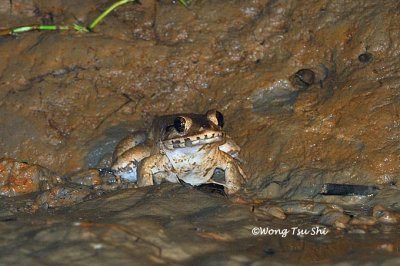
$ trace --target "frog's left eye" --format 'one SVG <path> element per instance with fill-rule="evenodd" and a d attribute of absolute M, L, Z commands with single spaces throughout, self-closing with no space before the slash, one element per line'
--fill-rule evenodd
<path fill-rule="evenodd" d="M 188 131 L 192 124 L 192 120 L 189 118 L 181 116 L 179 116 L 175 118 L 174 123 L 174 127 L 178 133 L 184 133 Z"/>
<path fill-rule="evenodd" d="M 216 110 L 211 110 L 207 112 L 207 116 L 208 120 L 215 124 L 217 126 L 221 128 L 224 126 L 224 119 L 223 114 Z"/>

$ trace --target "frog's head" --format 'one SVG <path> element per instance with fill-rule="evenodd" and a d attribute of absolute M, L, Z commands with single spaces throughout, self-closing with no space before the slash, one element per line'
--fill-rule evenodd
<path fill-rule="evenodd" d="M 190 147 L 214 143 L 223 141 L 225 137 L 223 130 L 224 120 L 223 115 L 219 112 L 215 110 L 209 110 L 205 115 L 195 114 L 190 114 L 178 115 L 174 118 L 173 125 L 169 125 L 166 129 L 162 142 L 167 149 L 171 149 Z"/>

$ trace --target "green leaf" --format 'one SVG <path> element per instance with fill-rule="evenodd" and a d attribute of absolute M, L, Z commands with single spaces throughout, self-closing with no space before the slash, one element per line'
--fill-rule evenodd
<path fill-rule="evenodd" d="M 179 0 L 180 3 L 186 7 L 191 1 L 192 0 Z"/>

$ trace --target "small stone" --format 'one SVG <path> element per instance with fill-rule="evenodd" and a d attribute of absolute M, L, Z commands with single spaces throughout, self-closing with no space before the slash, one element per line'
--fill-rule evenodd
<path fill-rule="evenodd" d="M 98 170 L 96 169 L 91 169 L 87 170 L 81 171 L 73 175 L 68 178 L 70 182 L 82 185 L 90 186 L 101 185 L 103 182 Z"/>
<path fill-rule="evenodd" d="M 300 214 L 319 215 L 331 211 L 335 210 L 333 211 L 343 212 L 343 209 L 337 205 L 332 204 L 328 204 L 318 203 L 311 201 L 290 201 L 280 205 L 284 211 L 285 213 L 292 214 Z"/>
<path fill-rule="evenodd" d="M 377 219 L 376 218 L 371 216 L 372 217 L 366 216 L 357 216 L 352 218 L 349 223 L 352 225 L 373 225 L 377 223 Z"/>
<path fill-rule="evenodd" d="M 371 53 L 365 52 L 367 53 L 363 53 L 358 56 L 358 60 L 363 63 L 368 63 L 372 61 L 373 59 L 373 55 Z"/>
<path fill-rule="evenodd" d="M 321 217 L 318 222 L 326 225 L 333 226 L 337 228 L 345 229 L 350 220 L 350 217 L 347 215 L 341 212 L 335 211 L 330 211 L 332 212 L 328 212 L 321 216 Z"/>
<path fill-rule="evenodd" d="M 265 255 L 270 256 L 275 255 L 276 252 L 274 252 L 276 251 L 272 248 L 267 247 L 263 250 Z"/>
<path fill-rule="evenodd" d="M 354 229 L 351 230 L 347 232 L 349 233 L 352 234 L 365 234 L 366 232 L 365 230 L 358 228 Z"/>
<path fill-rule="evenodd" d="M 343 209 L 341 206 L 334 204 L 327 204 L 329 205 L 325 205 L 325 207 L 322 213 L 324 214 L 329 212 L 334 211 L 338 212 L 343 213 L 344 210 Z M 325 204 L 320 204 L 323 205 Z"/>
<path fill-rule="evenodd" d="M 375 217 L 378 221 L 379 222 L 386 224 L 396 224 L 400 222 L 400 214 L 392 211 L 387 210 L 386 208 L 381 205 L 377 204 L 379 205 L 374 206 L 373 211 L 373 217 Z"/>
<path fill-rule="evenodd" d="M 298 88 L 299 89 L 306 89 L 313 84 L 314 84 L 315 80 L 315 72 L 310 69 L 302 69 L 298 71 L 290 78 L 290 80 L 293 86 Z"/>
<path fill-rule="evenodd" d="M 58 186 L 51 189 L 41 194 L 36 198 L 35 202 L 32 207 L 33 210 L 37 210 L 39 208 L 45 208 L 43 209 L 52 208 L 70 206 L 83 201 L 90 198 L 96 195 L 93 190 L 86 186 L 81 186 L 70 184 L 64 186 Z"/>
<path fill-rule="evenodd" d="M 395 246 L 391 243 L 384 243 L 386 244 L 382 244 L 378 246 L 378 249 L 383 250 L 388 252 L 392 252 L 395 251 Z"/>

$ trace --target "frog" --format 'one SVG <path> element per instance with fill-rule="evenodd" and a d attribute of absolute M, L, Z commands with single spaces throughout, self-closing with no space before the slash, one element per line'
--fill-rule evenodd
<path fill-rule="evenodd" d="M 246 175 L 240 165 L 242 162 L 239 157 L 240 147 L 224 132 L 224 118 L 221 112 L 211 109 L 204 114 L 186 113 L 174 114 L 155 117 L 148 133 L 142 132 L 131 133 L 119 142 L 114 151 L 111 169 L 115 175 L 129 182 L 134 182 L 140 187 L 160 184 L 165 181 L 176 183 L 188 184 L 192 187 L 207 184 L 213 184 L 222 185 L 226 194 L 235 194 L 240 190 L 247 179 Z M 224 171 L 224 178 L 217 181 L 214 177 L 217 171 Z"/>

